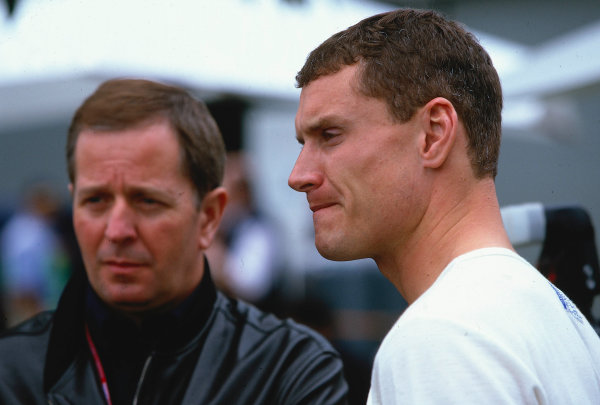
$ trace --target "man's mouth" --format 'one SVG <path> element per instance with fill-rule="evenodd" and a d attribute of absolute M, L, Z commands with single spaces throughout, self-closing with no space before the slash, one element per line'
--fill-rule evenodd
<path fill-rule="evenodd" d="M 124 259 L 107 259 L 109 260 L 104 260 L 105 263 L 113 265 L 127 266 L 131 266 L 140 265 L 141 263 L 137 261 L 128 260 Z"/>
<path fill-rule="evenodd" d="M 334 203 L 322 203 L 318 204 L 310 204 L 310 208 L 313 213 L 314 213 L 325 208 L 331 207 L 332 206 L 336 204 Z"/>
<path fill-rule="evenodd" d="M 144 263 L 135 261 L 116 259 L 103 260 L 102 263 L 103 265 L 114 269 L 118 269 L 125 270 L 138 268 L 144 266 Z"/>

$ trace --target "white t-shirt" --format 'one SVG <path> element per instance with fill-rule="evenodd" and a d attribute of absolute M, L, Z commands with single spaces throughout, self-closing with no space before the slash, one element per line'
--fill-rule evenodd
<path fill-rule="evenodd" d="M 573 405 L 600 404 L 600 338 L 570 300 L 547 280 L 532 266 L 512 251 L 501 248 L 487 248 L 470 252 L 455 259 L 447 266 L 432 286 L 405 311 L 385 337 L 376 355 L 368 405 L 417 404 L 524 404 Z"/>

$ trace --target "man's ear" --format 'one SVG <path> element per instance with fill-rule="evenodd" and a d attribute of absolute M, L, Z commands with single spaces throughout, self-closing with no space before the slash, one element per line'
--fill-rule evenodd
<path fill-rule="evenodd" d="M 73 196 L 74 188 L 73 183 L 69 183 L 68 185 L 68 189 L 71 196 L 72 198 Z"/>
<path fill-rule="evenodd" d="M 442 97 L 438 97 L 428 102 L 420 111 L 424 134 L 419 150 L 425 167 L 436 169 L 442 166 L 450 154 L 454 145 L 456 139 L 458 127 L 458 119 L 456 111 L 450 101 Z"/>
<path fill-rule="evenodd" d="M 221 221 L 228 198 L 227 192 L 224 187 L 217 187 L 206 194 L 201 202 L 200 213 L 200 221 L 199 225 L 200 229 L 198 241 L 198 245 L 201 250 L 206 250 L 211 244 Z"/>

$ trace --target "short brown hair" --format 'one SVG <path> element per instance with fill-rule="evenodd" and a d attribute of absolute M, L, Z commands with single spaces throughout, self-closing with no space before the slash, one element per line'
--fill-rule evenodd
<path fill-rule="evenodd" d="M 476 38 L 457 23 L 448 20 L 434 11 L 406 9 L 401 9 L 366 18 L 355 25 L 332 36 L 311 52 L 305 64 L 296 77 L 298 87 L 303 87 L 321 76 L 333 74 L 345 66 L 359 63 L 359 91 L 367 96 L 384 100 L 387 104 L 392 117 L 402 122 L 409 120 L 417 110 L 435 97 L 444 97 L 452 103 L 467 132 L 471 163 L 476 177 L 496 176 L 501 134 L 502 92 L 498 75 L 487 52 L 481 47 Z"/>
<path fill-rule="evenodd" d="M 74 155 L 78 137 L 82 130 L 110 131 L 128 129 L 162 117 L 167 119 L 177 135 L 181 150 L 184 174 L 190 178 L 196 189 L 200 199 L 208 192 L 222 183 L 225 160 L 225 149 L 223 139 L 215 121 L 204 103 L 194 98 L 187 92 L 181 88 L 147 80 L 133 79 L 112 79 L 101 84 L 95 92 L 85 100 L 76 112 L 69 128 L 66 146 L 66 155 L 68 172 L 71 183 L 75 182 L 76 172 Z"/>

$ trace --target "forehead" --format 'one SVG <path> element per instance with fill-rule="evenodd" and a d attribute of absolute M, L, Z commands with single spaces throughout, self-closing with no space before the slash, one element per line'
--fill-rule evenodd
<path fill-rule="evenodd" d="M 87 129 L 82 131 L 79 135 L 75 151 L 76 180 L 82 176 L 89 178 L 101 176 L 112 170 L 142 174 L 146 173 L 149 176 L 155 176 L 175 170 L 181 173 L 181 156 L 178 138 L 169 123 L 165 119 L 122 130 L 101 130 Z"/>
<path fill-rule="evenodd" d="M 349 103 L 349 99 L 354 91 L 350 83 L 354 77 L 354 73 L 352 67 L 345 67 L 342 70 L 332 74 L 320 77 L 309 83 L 302 89 L 295 122 L 297 131 L 303 132 L 317 126 L 323 121 L 334 116 L 341 105 Z"/>
<path fill-rule="evenodd" d="M 382 100 L 364 95 L 359 91 L 359 64 L 344 67 L 336 73 L 320 77 L 311 82 L 302 89 L 299 105 L 296 116 L 295 123 L 297 135 L 300 141 L 304 134 L 308 134 L 330 126 L 344 126 L 356 121 L 367 122 L 376 117 L 386 122 L 391 119 L 386 103 Z"/>

